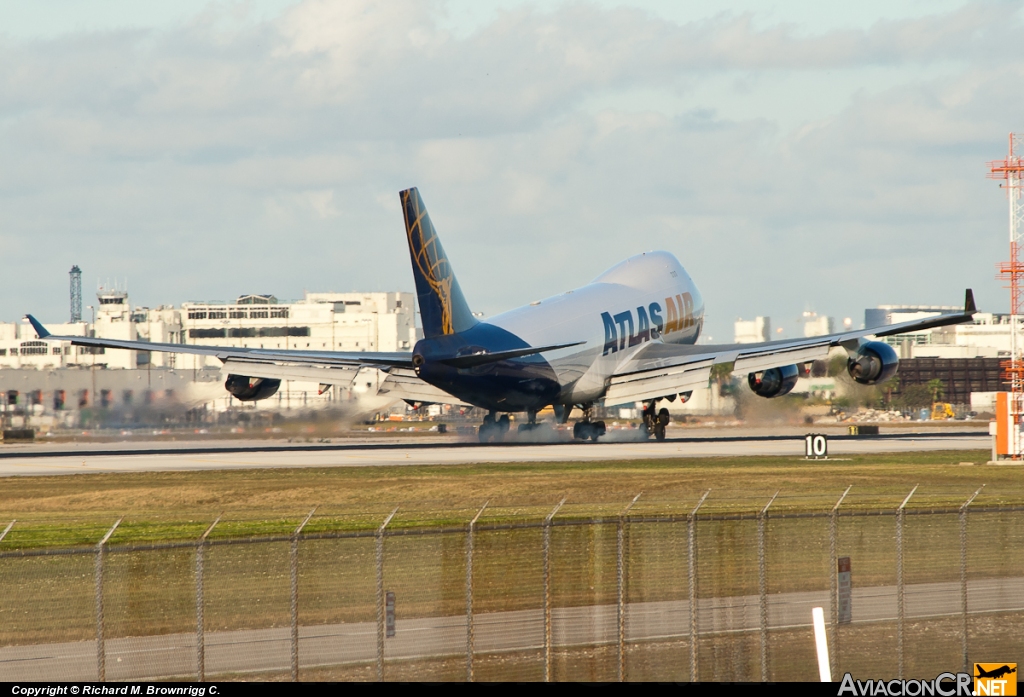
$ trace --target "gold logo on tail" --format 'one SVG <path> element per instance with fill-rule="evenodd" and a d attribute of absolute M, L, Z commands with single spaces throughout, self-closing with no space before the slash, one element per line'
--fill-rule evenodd
<path fill-rule="evenodd" d="M 452 314 L 451 293 L 452 279 L 451 268 L 440 244 L 434 229 L 425 210 L 421 210 L 419 197 L 411 190 L 404 193 L 404 205 L 408 211 L 410 197 L 415 216 L 407 225 L 407 233 L 414 263 L 432 290 L 440 300 L 442 312 L 442 334 L 454 334 Z M 425 218 L 428 225 L 422 225 Z"/>

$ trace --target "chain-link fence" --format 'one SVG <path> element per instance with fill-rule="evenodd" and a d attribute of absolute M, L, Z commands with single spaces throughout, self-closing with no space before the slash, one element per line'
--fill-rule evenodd
<path fill-rule="evenodd" d="M 133 544 L 113 528 L 90 547 L 31 547 L 0 551 L 0 680 L 263 679 L 342 680 L 655 680 L 688 681 L 815 680 L 817 672 L 811 608 L 825 607 L 834 678 L 846 672 L 874 676 L 930 677 L 977 660 L 1015 660 L 1024 646 L 1024 506 L 983 506 L 970 499 L 957 506 L 914 508 L 907 501 L 885 509 L 857 507 L 841 500 L 817 511 L 779 503 L 773 496 L 743 511 L 714 509 L 705 496 L 682 505 L 634 507 L 635 499 L 602 516 L 584 515 L 564 501 L 541 514 L 487 507 L 418 523 L 382 515 L 373 525 L 318 525 L 314 510 L 291 534 L 241 538 L 217 533 L 231 525 L 214 521 L 197 540 Z"/>

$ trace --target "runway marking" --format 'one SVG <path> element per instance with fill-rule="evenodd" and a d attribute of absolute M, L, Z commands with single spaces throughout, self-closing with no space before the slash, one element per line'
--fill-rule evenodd
<path fill-rule="evenodd" d="M 66 469 L 70 471 L 80 471 L 80 467 L 87 467 L 86 463 L 83 462 L 82 464 L 77 466 L 56 464 L 52 465 L 42 464 L 30 461 L 21 463 L 18 462 L 4 463 L 4 466 L 25 467 L 34 466 L 57 469 Z"/>

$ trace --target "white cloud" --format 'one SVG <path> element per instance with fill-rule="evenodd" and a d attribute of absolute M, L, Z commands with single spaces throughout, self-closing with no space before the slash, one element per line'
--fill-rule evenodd
<path fill-rule="evenodd" d="M 992 265 L 1003 253 L 1003 199 L 984 175 L 984 161 L 1001 155 L 1006 132 L 1018 127 L 1022 104 L 1019 3 L 972 3 L 953 11 L 817 32 L 726 14 L 682 25 L 646 12 L 573 3 L 548 12 L 512 7 L 470 32 L 454 33 L 439 20 L 442 5 L 416 2 L 362 3 L 305 2 L 272 20 L 224 27 L 215 11 L 168 30 L 122 30 L 0 43 L 0 155 L 0 250 L 8 269 L 0 280 L 0 307 L 10 319 L 30 309 L 59 318 L 66 311 L 64 273 L 75 262 L 89 275 L 131 277 L 134 299 L 150 304 L 237 295 L 255 288 L 297 297 L 303 288 L 411 288 L 397 190 L 419 184 L 472 304 L 489 313 L 585 282 L 627 254 L 658 247 L 676 252 L 704 289 L 716 338 L 726 338 L 735 315 L 798 313 L 808 300 L 820 311 L 857 317 L 865 306 L 880 302 L 955 302 L 964 284 L 973 283 L 984 306 L 1004 306 Z M 792 84 L 828 87 L 835 94 L 825 99 Z"/>

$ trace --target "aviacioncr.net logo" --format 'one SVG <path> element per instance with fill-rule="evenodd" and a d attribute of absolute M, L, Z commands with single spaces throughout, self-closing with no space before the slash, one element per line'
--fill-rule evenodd
<path fill-rule="evenodd" d="M 856 697 L 873 697 L 878 696 L 901 697 L 932 697 L 937 695 L 941 697 L 972 697 L 972 676 L 967 673 L 953 673 L 945 672 L 930 680 L 855 680 L 849 672 L 844 675 L 837 696 L 850 695 Z"/>
<path fill-rule="evenodd" d="M 1015 696 L 1017 692 L 1017 663 L 974 663 L 974 695 L 987 697 L 991 695 L 1006 696 Z"/>

